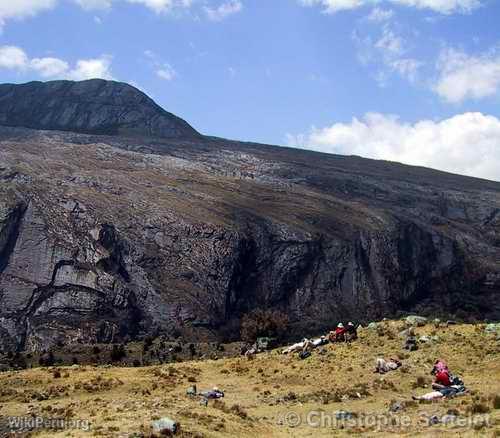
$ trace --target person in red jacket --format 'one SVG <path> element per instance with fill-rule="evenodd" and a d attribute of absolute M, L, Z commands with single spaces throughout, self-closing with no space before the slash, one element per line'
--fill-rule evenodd
<path fill-rule="evenodd" d="M 431 388 L 439 390 L 447 387 L 450 387 L 452 384 L 449 373 L 447 371 L 443 370 L 436 373 L 434 381 Z"/>
<path fill-rule="evenodd" d="M 347 340 L 346 339 L 346 330 L 343 324 L 341 323 L 339 323 L 334 333 L 334 338 L 335 342 L 339 342 Z"/>

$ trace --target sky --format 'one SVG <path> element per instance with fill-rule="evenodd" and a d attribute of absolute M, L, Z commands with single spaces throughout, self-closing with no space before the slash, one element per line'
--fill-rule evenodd
<path fill-rule="evenodd" d="M 0 0 L 0 82 L 20 83 L 37 80 L 105 78 L 131 83 L 149 95 L 166 109 L 185 119 L 199 131 L 208 135 L 395 161 L 500 181 L 500 1 L 496 0 Z"/>

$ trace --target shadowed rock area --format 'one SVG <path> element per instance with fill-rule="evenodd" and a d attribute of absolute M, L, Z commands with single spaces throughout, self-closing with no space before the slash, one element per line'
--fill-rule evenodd
<path fill-rule="evenodd" d="M 259 306 L 285 311 L 291 319 L 291 336 L 327 329 L 339 319 L 369 320 L 411 311 L 467 317 L 499 318 L 498 292 L 500 287 L 500 184 L 401 164 L 312 152 L 201 136 L 186 124 L 158 107 L 135 88 L 114 82 L 87 81 L 79 83 L 58 82 L 0 86 L 0 123 L 25 127 L 0 127 L 0 347 L 4 350 L 44 350 L 55 344 L 118 342 L 161 334 L 192 340 L 228 340 L 237 337 L 241 316 Z M 78 114 L 92 113 L 96 104 L 112 108 L 113 117 L 66 117 L 63 109 L 76 89 L 79 95 Z M 139 116 L 126 125 L 116 114 L 146 114 L 151 108 L 159 115 L 154 124 Z M 23 96 L 23 105 L 5 96 Z M 40 108 L 31 113 L 21 105 Z"/>
<path fill-rule="evenodd" d="M 37 129 L 59 130 L 98 134 L 150 136 L 169 138 L 188 138 L 199 137 L 198 133 L 185 121 L 165 111 L 157 105 L 148 96 L 128 84 L 96 79 L 79 82 L 66 81 L 34 82 L 21 85 L 0 84 L 0 124 L 7 126 L 19 126 Z"/>

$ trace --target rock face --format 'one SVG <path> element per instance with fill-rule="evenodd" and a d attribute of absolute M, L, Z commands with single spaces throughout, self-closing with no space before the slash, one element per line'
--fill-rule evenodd
<path fill-rule="evenodd" d="M 6 126 L 18 126 L 46 130 L 61 130 L 97 134 L 147 136 L 170 138 L 195 138 L 200 136 L 188 123 L 161 108 L 142 92 L 127 84 L 95 79 L 79 82 L 64 81 L 40 82 L 33 82 L 21 85 L 0 84 L 0 124 Z"/>
<path fill-rule="evenodd" d="M 240 317 L 258 306 L 287 312 L 292 323 L 291 337 L 329 328 L 340 320 L 368 320 L 392 316 L 403 310 L 421 315 L 427 312 L 495 318 L 500 317 L 500 184 L 399 164 L 195 136 L 164 140 L 147 136 L 124 137 L 0 127 L 0 349 L 43 350 L 60 343 L 120 342 L 160 333 L 195 340 L 219 340 L 237 336 Z M 93 102 L 93 94 L 81 98 Z"/>

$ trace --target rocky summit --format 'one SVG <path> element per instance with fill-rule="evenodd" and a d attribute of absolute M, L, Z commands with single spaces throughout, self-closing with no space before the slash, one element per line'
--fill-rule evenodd
<path fill-rule="evenodd" d="M 184 138 L 199 137 L 198 133 L 183 120 L 165 111 L 146 95 L 130 85 L 97 79 L 78 82 L 65 81 L 33 82 L 21 85 L 0 84 L 0 124 L 7 126 L 18 126 L 36 129 L 59 130 L 98 134 L 149 136 L 168 138 Z"/>
<path fill-rule="evenodd" d="M 256 308 L 278 309 L 290 316 L 290 335 L 310 333 L 329 328 L 340 319 L 363 321 L 411 312 L 440 316 L 492 318 L 500 317 L 500 183 L 354 156 L 341 156 L 202 136 L 182 120 L 158 107 L 151 99 L 129 85 L 99 80 L 79 82 L 63 81 L 0 86 L 0 348 L 5 351 L 21 350 L 40 351 L 59 344 L 123 342 L 161 334 L 195 340 L 229 340 L 237 337 L 241 317 Z"/>

